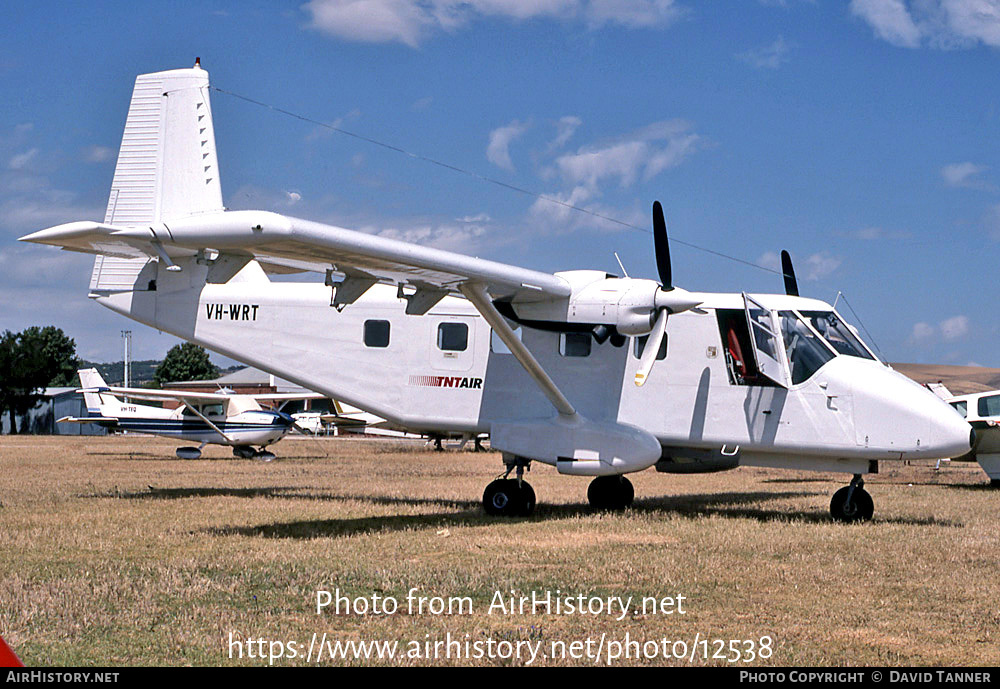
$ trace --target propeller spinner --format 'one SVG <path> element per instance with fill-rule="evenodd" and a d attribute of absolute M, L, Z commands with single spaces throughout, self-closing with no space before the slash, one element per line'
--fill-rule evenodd
<path fill-rule="evenodd" d="M 654 296 L 654 308 L 658 313 L 643 350 L 635 377 L 635 384 L 640 387 L 645 383 L 666 335 L 666 325 L 669 314 L 676 313 L 693 308 L 702 303 L 687 291 L 672 286 L 672 272 L 666 224 L 661 204 L 656 200 L 653 205 L 653 228 L 654 246 L 657 268 L 660 280 L 660 286 Z"/>

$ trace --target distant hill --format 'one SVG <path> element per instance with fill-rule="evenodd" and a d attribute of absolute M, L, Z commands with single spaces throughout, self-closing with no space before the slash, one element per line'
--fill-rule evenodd
<path fill-rule="evenodd" d="M 926 364 L 891 363 L 894 369 L 921 384 L 941 382 L 955 395 L 965 394 L 1000 389 L 1000 369 L 965 366 L 958 366 Z"/>
<path fill-rule="evenodd" d="M 142 387 L 153 383 L 154 373 L 161 360 L 141 360 L 130 362 L 131 367 L 130 386 L 135 387 Z M 123 383 L 124 369 L 124 362 L 122 361 L 104 363 L 92 362 L 84 360 L 81 363 L 81 368 L 96 368 L 106 382 L 110 385 L 119 385 Z M 235 366 L 220 370 L 220 376 L 243 368 L 242 366 Z"/>

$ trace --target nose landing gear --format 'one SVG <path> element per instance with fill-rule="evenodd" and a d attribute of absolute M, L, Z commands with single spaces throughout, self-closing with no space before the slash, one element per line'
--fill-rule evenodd
<path fill-rule="evenodd" d="M 872 519 L 874 508 L 872 497 L 863 489 L 864 483 L 861 474 L 855 474 L 849 486 L 843 487 L 833 495 L 830 506 L 831 515 L 835 520 L 848 523 L 866 521 Z"/>

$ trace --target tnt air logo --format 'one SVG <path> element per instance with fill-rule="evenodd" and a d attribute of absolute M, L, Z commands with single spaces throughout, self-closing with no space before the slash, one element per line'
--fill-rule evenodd
<path fill-rule="evenodd" d="M 411 375 L 409 378 L 409 386 L 416 386 L 452 388 L 482 389 L 483 379 L 478 377 L 442 376 L 419 376 Z"/>
<path fill-rule="evenodd" d="M 206 316 L 208 320 L 256 321 L 259 305 L 255 304 L 220 304 L 205 304 L 206 310 Z"/>

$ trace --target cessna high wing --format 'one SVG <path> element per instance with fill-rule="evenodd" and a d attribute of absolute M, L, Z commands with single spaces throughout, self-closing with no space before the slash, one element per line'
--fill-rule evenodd
<path fill-rule="evenodd" d="M 108 386 L 96 369 L 78 370 L 88 415 L 83 417 L 62 417 L 57 423 L 94 423 L 112 429 L 154 434 L 184 441 L 200 443 L 199 447 L 181 447 L 176 450 L 177 457 L 184 459 L 198 459 L 205 445 L 212 444 L 231 446 L 235 457 L 271 460 L 275 456 L 265 448 L 278 441 L 297 426 L 288 414 L 263 409 L 260 400 L 319 398 L 318 394 L 271 394 L 249 395 L 226 392 L 211 393 Z M 137 404 L 132 400 L 164 401 L 180 403 L 176 409 Z"/>
<path fill-rule="evenodd" d="M 624 475 L 653 467 L 662 472 L 710 472 L 746 465 L 842 472 L 854 478 L 831 499 L 832 516 L 845 521 L 871 518 L 874 506 L 862 480 L 881 461 L 960 456 L 970 449 L 970 427 L 933 394 L 883 364 L 827 302 L 799 297 L 792 279 L 783 295 L 689 292 L 674 285 L 661 206 L 654 204 L 654 239 L 659 280 L 618 277 L 596 270 L 540 272 L 264 211 L 225 211 L 222 202 L 206 71 L 196 67 L 143 75 L 136 80 L 104 222 L 77 221 L 33 233 L 21 239 L 96 255 L 88 296 L 114 311 L 420 432 L 488 433 L 507 470 L 484 491 L 483 504 L 489 514 L 526 515 L 535 507 L 535 494 L 523 476 L 532 461 L 550 464 L 562 474 L 593 477 L 587 496 L 596 508 L 623 508 L 633 500 L 633 487 Z M 326 277 L 313 283 L 272 282 L 267 274 L 310 270 Z"/>

